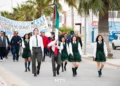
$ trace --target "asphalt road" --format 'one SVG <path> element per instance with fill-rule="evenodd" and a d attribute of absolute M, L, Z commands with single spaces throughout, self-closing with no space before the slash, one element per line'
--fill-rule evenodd
<path fill-rule="evenodd" d="M 116 68 L 118 67 L 114 67 L 107 65 L 106 65 L 103 71 L 103 76 L 100 78 L 99 78 L 97 73 L 96 64 L 95 62 L 84 59 L 83 60 L 80 64 L 79 68 L 78 69 L 78 73 L 77 77 L 73 77 L 72 74 L 71 63 L 68 63 L 67 67 L 67 71 L 62 73 L 60 69 L 60 75 L 56 77 L 53 77 L 52 74 L 52 68 L 51 59 L 48 57 L 46 57 L 46 62 L 44 62 L 42 63 L 40 75 L 36 77 L 33 76 L 31 72 L 24 72 L 24 61 L 20 56 L 20 58 L 19 62 L 14 62 L 13 63 L 11 55 L 10 57 L 9 55 L 9 59 L 5 60 L 4 62 L 0 62 L 0 66 L 4 67 L 7 71 L 13 74 L 17 77 L 19 78 L 25 82 L 29 84 L 29 86 L 62 86 L 60 85 L 65 86 L 120 86 L 120 69 Z"/>

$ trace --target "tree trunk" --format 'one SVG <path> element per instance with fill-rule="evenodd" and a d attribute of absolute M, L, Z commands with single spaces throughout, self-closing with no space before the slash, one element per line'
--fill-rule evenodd
<path fill-rule="evenodd" d="M 73 14 L 71 16 L 72 20 L 71 24 L 72 22 L 72 27 L 74 30 L 74 8 L 72 6 L 71 10 L 71 14 Z"/>
<path fill-rule="evenodd" d="M 109 13 L 108 9 L 105 14 L 106 15 L 101 15 L 101 13 L 99 13 L 99 18 L 98 31 L 99 35 L 102 35 L 107 46 L 108 50 L 108 58 L 112 58 L 113 54 L 112 56 L 111 51 L 109 44 L 109 21 L 108 18 L 109 20 L 109 15 L 108 15 Z"/>

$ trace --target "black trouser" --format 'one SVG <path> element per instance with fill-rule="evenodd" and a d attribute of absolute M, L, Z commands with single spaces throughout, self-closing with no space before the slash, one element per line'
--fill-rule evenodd
<path fill-rule="evenodd" d="M 0 47 L 0 58 L 2 61 L 5 56 L 6 47 Z"/>
<path fill-rule="evenodd" d="M 56 69 L 56 64 L 59 65 L 61 65 L 61 59 L 58 53 L 58 55 L 54 55 L 52 52 L 52 66 L 53 74 L 56 72 L 57 68 Z M 59 69 L 58 68 L 58 70 L 59 70 Z"/>
<path fill-rule="evenodd" d="M 13 60 L 17 60 L 18 62 L 19 58 L 19 51 L 20 47 L 18 46 L 12 46 L 12 48 Z"/>
<path fill-rule="evenodd" d="M 42 60 L 44 61 L 45 59 L 45 57 L 47 53 L 47 47 L 44 47 L 44 55 Z"/>
<path fill-rule="evenodd" d="M 33 47 L 32 50 L 32 72 L 33 74 L 36 73 L 36 68 L 39 70 L 40 70 L 41 63 L 42 57 L 42 52 L 41 47 Z M 38 62 L 38 66 L 36 67 L 36 60 Z"/>

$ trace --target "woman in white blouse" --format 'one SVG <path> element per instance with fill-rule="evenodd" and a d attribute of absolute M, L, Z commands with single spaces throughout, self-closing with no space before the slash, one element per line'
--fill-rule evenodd
<path fill-rule="evenodd" d="M 61 48 L 60 53 L 62 64 L 61 63 L 62 66 L 62 72 L 66 71 L 66 67 L 68 60 L 69 50 L 68 45 L 65 41 L 65 38 L 63 36 L 61 39 L 62 42 L 60 44 L 60 48 L 61 46 L 60 50 Z"/>
<path fill-rule="evenodd" d="M 81 61 L 82 50 L 81 49 L 80 43 L 76 41 L 76 36 L 73 36 L 72 39 L 71 43 L 69 45 L 69 59 L 68 60 L 73 63 L 72 64 L 73 77 L 75 77 L 77 75 L 77 71 L 79 64 Z"/>
<path fill-rule="evenodd" d="M 22 56 L 25 60 L 25 72 L 27 72 L 27 70 L 30 71 L 30 66 L 31 58 L 31 54 L 29 44 L 29 36 L 30 35 L 26 34 L 25 35 L 22 42 L 23 52 Z"/>
<path fill-rule="evenodd" d="M 102 74 L 102 70 L 104 66 L 104 62 L 106 61 L 106 58 L 108 54 L 107 53 L 107 48 L 103 38 L 101 35 L 98 35 L 96 39 L 96 42 L 94 44 L 94 59 L 97 63 L 98 75 L 100 78 Z"/>

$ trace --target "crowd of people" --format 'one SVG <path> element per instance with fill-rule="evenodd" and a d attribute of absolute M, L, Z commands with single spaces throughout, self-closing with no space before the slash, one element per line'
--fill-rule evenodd
<path fill-rule="evenodd" d="M 55 39 L 55 32 L 51 32 L 51 37 L 47 37 L 45 34 L 45 32 L 40 32 L 39 34 L 39 29 L 35 28 L 33 31 L 33 33 L 28 33 L 23 36 L 25 37 L 21 37 L 19 36 L 17 31 L 14 32 L 13 36 L 9 42 L 9 40 L 5 33 L 6 32 L 1 31 L 0 34 L 0 61 L 3 61 L 3 59 L 8 58 L 8 54 L 11 50 L 11 52 L 13 56 L 13 62 L 18 61 L 19 61 L 19 51 L 21 46 L 23 48 L 22 57 L 23 59 L 24 57 L 25 71 L 26 72 L 31 70 L 30 65 L 32 61 L 32 72 L 36 78 L 37 75 L 39 75 L 42 62 L 45 62 L 46 58 L 46 56 L 49 56 L 51 58 L 52 62 L 52 68 L 54 78 L 55 76 L 60 74 L 59 69 L 60 71 L 60 67 L 62 68 L 62 72 L 67 71 L 67 63 L 70 62 L 72 63 L 72 67 L 73 77 L 77 76 L 77 70 L 79 66 L 79 64 L 82 60 L 81 58 L 83 54 L 82 53 L 82 42 L 81 38 L 78 34 L 73 31 L 70 32 L 70 34 L 63 32 L 61 35 L 59 32 L 58 39 Z M 104 66 L 104 62 L 106 61 L 107 54 L 107 50 L 106 45 L 102 36 L 100 35 L 96 38 L 96 42 L 94 46 L 94 59 L 97 63 L 98 72 L 99 78 L 102 74 L 102 70 Z M 37 66 L 36 64 L 37 62 Z"/>

